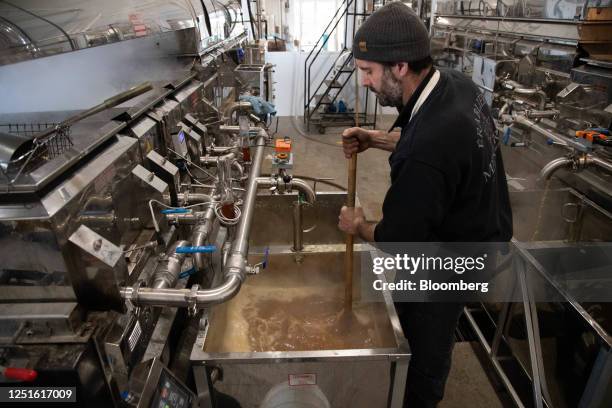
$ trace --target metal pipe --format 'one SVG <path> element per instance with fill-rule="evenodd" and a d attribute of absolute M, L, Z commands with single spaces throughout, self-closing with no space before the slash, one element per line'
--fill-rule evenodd
<path fill-rule="evenodd" d="M 189 289 L 168 289 L 140 288 L 136 290 L 132 287 L 125 287 L 121 289 L 121 297 L 138 305 L 145 305 L 180 307 L 187 307 L 191 310 L 200 309 L 215 304 L 225 302 L 237 294 L 246 275 L 246 258 L 248 254 L 248 240 L 253 217 L 255 200 L 257 193 L 257 180 L 259 176 L 264 155 L 265 145 L 267 135 L 265 131 L 260 131 L 256 139 L 255 154 L 252 162 L 246 194 L 244 200 L 244 204 L 235 240 L 233 242 L 231 252 L 224 266 L 224 281 L 220 286 L 202 291 L 196 284 Z"/>
<path fill-rule="evenodd" d="M 207 152 L 212 155 L 219 156 L 238 152 L 238 147 L 236 146 L 215 146 L 207 148 Z"/>
<path fill-rule="evenodd" d="M 218 130 L 219 132 L 224 133 L 239 133 L 240 131 L 240 127 L 235 125 L 221 125 Z M 258 133 L 265 129 L 258 127 L 249 127 L 249 132 L 254 132 Z"/>
<path fill-rule="evenodd" d="M 261 131 L 256 138 L 255 147 L 255 153 L 252 162 L 244 202 L 241 219 L 238 228 L 237 234 L 232 249 L 232 253 L 228 261 L 229 266 L 225 268 L 228 272 L 240 264 L 233 265 L 233 259 L 237 260 L 237 255 L 243 258 L 246 257 L 248 250 L 248 239 L 250 231 L 254 209 L 254 204 L 257 193 L 258 181 L 261 170 L 261 166 L 264 154 L 266 134 L 265 131 Z M 243 265 L 241 271 L 244 272 Z M 244 259 L 241 260 L 244 264 Z"/>
<path fill-rule="evenodd" d="M 55 132 L 57 128 L 66 127 L 86 118 L 116 106 L 131 99 L 141 95 L 154 88 L 149 82 L 145 82 L 116 95 L 91 108 L 81 112 L 65 120 L 58 125 L 47 129 L 34 135 L 35 137 L 40 138 L 47 136 Z"/>
<path fill-rule="evenodd" d="M 165 214 L 166 219 L 170 223 L 174 223 L 178 224 L 189 225 L 197 223 L 202 217 L 202 212 L 197 212 L 195 213 L 181 213 Z"/>
<path fill-rule="evenodd" d="M 302 211 L 302 204 L 299 200 L 293 203 L 293 250 L 297 252 L 303 250 L 303 246 Z M 316 194 L 309 184 L 298 178 L 294 178 L 289 182 L 290 188 L 294 188 L 304 195 L 308 204 L 314 204 L 316 199 Z M 257 180 L 258 187 L 278 187 L 279 180 L 266 177 L 259 177 Z"/>
<path fill-rule="evenodd" d="M 260 118 L 252 113 L 248 115 L 248 116 L 252 122 L 257 124 L 258 123 L 263 123 L 264 121 Z"/>
<path fill-rule="evenodd" d="M 501 109 L 499 111 L 498 118 L 502 119 L 502 116 L 506 114 L 509 108 L 510 104 L 507 102 L 505 102 Z"/>
<path fill-rule="evenodd" d="M 241 284 L 240 278 L 236 275 L 228 275 L 222 284 L 214 288 L 203 290 L 198 289 L 199 287 L 195 285 L 188 289 L 160 289 L 141 287 L 136 291 L 131 287 L 125 287 L 121 289 L 121 296 L 126 299 L 137 305 L 144 305 L 164 307 L 189 307 L 197 309 L 201 309 L 216 304 L 222 303 L 232 298 L 239 291 Z"/>
<path fill-rule="evenodd" d="M 612 174 L 612 163 L 609 162 L 605 160 L 595 156 L 588 155 L 586 161 L 587 159 L 587 165 L 594 165 L 605 171 L 606 171 L 611 174 Z"/>
<path fill-rule="evenodd" d="M 211 205 L 206 211 L 204 216 L 202 222 L 198 223 L 194 229 L 192 235 L 192 241 L 195 246 L 200 246 L 204 245 L 209 235 L 211 230 L 214 223 L 214 210 Z M 205 266 L 204 263 L 204 253 L 196 253 L 193 257 L 194 263 L 197 271 L 203 271 Z"/>
<path fill-rule="evenodd" d="M 234 160 L 231 165 L 232 165 L 232 168 L 238 173 L 239 177 L 239 179 L 242 179 L 244 175 L 244 168 L 238 160 Z"/>
<path fill-rule="evenodd" d="M 226 159 L 227 158 L 231 159 L 235 158 L 235 153 L 231 152 L 229 153 L 228 153 L 216 156 L 202 156 L 200 159 L 201 162 L 205 164 L 211 165 L 215 165 L 219 162 L 217 161 L 222 161 Z M 233 148 L 227 148 L 230 149 L 235 149 Z"/>
<path fill-rule="evenodd" d="M 297 178 L 293 178 L 290 182 L 292 190 L 294 188 L 300 192 L 305 195 L 306 201 L 310 204 L 314 204 L 316 200 L 316 195 L 312 187 L 305 181 L 301 179 Z"/>
<path fill-rule="evenodd" d="M 232 116 L 235 112 L 240 110 L 243 111 L 248 111 L 252 110 L 252 105 L 250 102 L 244 101 L 236 101 L 238 102 L 234 102 L 227 107 L 223 112 L 223 116 L 231 121 Z"/>
<path fill-rule="evenodd" d="M 176 283 L 181 270 L 182 265 L 185 259 L 185 254 L 176 253 L 177 248 L 190 245 L 190 241 L 181 240 L 174 243 L 169 249 L 167 253 L 166 259 L 159 264 L 153 276 L 153 281 L 152 288 L 159 289 L 172 288 Z"/>
<path fill-rule="evenodd" d="M 197 203 L 208 202 L 212 201 L 212 196 L 207 194 L 190 192 L 191 191 L 187 191 L 183 193 L 177 193 L 177 197 L 179 202 L 184 206 L 188 205 L 190 203 Z"/>
<path fill-rule="evenodd" d="M 200 157 L 201 163 L 212 165 L 216 165 L 218 161 L 231 160 L 231 165 L 234 170 L 238 173 L 240 178 L 242 178 L 244 174 L 244 168 L 236 158 L 236 153 L 231 152 L 218 156 L 204 156 Z M 237 149 L 233 147 L 229 149 Z"/>
<path fill-rule="evenodd" d="M 543 110 L 545 111 L 537 110 L 529 110 L 525 112 L 525 116 L 529 118 L 542 118 L 553 117 L 558 116 L 560 112 L 557 110 Z"/>
<path fill-rule="evenodd" d="M 538 133 L 548 138 L 557 143 L 565 145 L 569 144 L 568 143 L 568 139 L 560 135 L 542 127 L 541 126 L 522 115 L 519 115 L 514 118 L 515 123 L 521 124 L 530 128 L 534 130 Z"/>
<path fill-rule="evenodd" d="M 210 305 L 222 303 L 227 301 L 234 297 L 238 292 L 241 286 L 242 281 L 238 275 L 231 274 L 226 276 L 223 283 L 219 286 L 208 290 L 200 290 L 195 293 L 195 302 L 196 308 L 202 308 Z"/>
<path fill-rule="evenodd" d="M 566 157 L 555 159 L 550 162 L 543 167 L 540 173 L 540 178 L 547 180 L 551 178 L 553 173 L 559 169 L 567 166 L 571 166 L 574 164 L 574 160 Z"/>
<path fill-rule="evenodd" d="M 294 188 L 300 192 L 304 194 L 306 201 L 310 204 L 314 204 L 316 200 L 316 195 L 312 187 L 308 183 L 301 179 L 297 178 L 293 178 L 288 184 L 290 189 Z M 267 177 L 260 177 L 257 179 L 257 183 L 260 188 L 279 187 L 279 183 L 282 181 Z"/>
<path fill-rule="evenodd" d="M 539 109 L 544 110 L 547 98 L 546 93 L 541 90 L 534 88 L 526 88 L 518 82 L 511 80 L 504 80 L 502 83 L 502 87 L 506 88 L 514 93 L 522 95 L 535 96 L 539 97 Z"/>
<path fill-rule="evenodd" d="M 302 204 L 299 200 L 293 203 L 293 239 L 294 243 L 293 250 L 298 252 L 303 250 L 303 232 L 302 225 L 303 221 L 302 214 Z"/>

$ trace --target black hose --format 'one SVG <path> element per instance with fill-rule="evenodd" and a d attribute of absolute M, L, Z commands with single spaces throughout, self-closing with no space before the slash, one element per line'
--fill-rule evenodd
<path fill-rule="evenodd" d="M 235 27 L 236 21 L 233 20 L 230 12 L 228 7 L 217 0 L 215 0 L 217 3 L 225 9 L 226 19 L 230 22 L 229 33 L 226 35 L 228 36 L 232 33 Z"/>
<path fill-rule="evenodd" d="M 209 36 L 212 36 L 212 30 L 209 15 L 207 9 L 205 5 L 204 0 L 200 0 L 200 1 L 203 11 L 205 23 L 208 33 Z"/>
<path fill-rule="evenodd" d="M 347 191 L 346 187 L 331 181 L 327 180 L 322 180 L 315 177 L 308 176 L 304 175 L 293 175 L 293 177 L 306 180 L 312 181 L 316 181 L 317 183 L 321 183 L 329 185 L 337 188 L 343 191 Z"/>
<path fill-rule="evenodd" d="M 252 13 L 251 4 L 251 0 L 247 0 L 247 7 L 249 15 L 249 19 L 253 35 L 253 36 L 255 40 L 259 38 L 259 33 L 256 34 L 253 21 L 254 21 L 254 18 Z"/>

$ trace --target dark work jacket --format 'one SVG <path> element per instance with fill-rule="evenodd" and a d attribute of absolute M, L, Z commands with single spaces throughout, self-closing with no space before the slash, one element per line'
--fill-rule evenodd
<path fill-rule="evenodd" d="M 440 69 L 440 80 L 411 121 L 410 114 L 418 98 L 433 72 L 425 79 L 403 108 L 393 127 L 402 127 L 401 136 L 389 160 L 391 171 L 391 184 L 383 204 L 383 218 L 375 228 L 375 242 L 508 242 L 512 236 L 512 217 L 506 178 L 499 145 L 499 137 L 488 107 L 482 94 L 469 78 L 456 71 Z"/>

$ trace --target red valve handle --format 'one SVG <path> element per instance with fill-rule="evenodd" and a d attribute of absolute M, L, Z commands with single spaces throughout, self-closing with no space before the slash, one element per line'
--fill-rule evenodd
<path fill-rule="evenodd" d="M 38 373 L 34 370 L 22 368 L 16 368 L 8 367 L 4 369 L 3 374 L 5 378 L 19 381 L 30 382 L 34 381 L 37 377 Z"/>

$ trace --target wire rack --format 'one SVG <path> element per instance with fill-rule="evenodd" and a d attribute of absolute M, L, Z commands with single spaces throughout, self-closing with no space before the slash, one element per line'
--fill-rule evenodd
<path fill-rule="evenodd" d="M 6 124 L 0 124 L 0 131 L 17 135 L 32 139 L 31 147 L 28 150 L 6 163 L 2 163 L 2 171 L 7 175 L 10 173 L 15 175 L 9 179 L 12 184 L 24 171 L 28 171 L 60 155 L 73 146 L 72 140 L 70 136 L 71 131 L 69 126 L 62 126 L 55 123 L 30 123 L 26 124 L 18 123 L 8 123 Z"/>
<path fill-rule="evenodd" d="M 26 137 L 30 137 L 50 128 L 55 127 L 59 124 L 55 123 L 0 123 L 0 131 Z"/>

